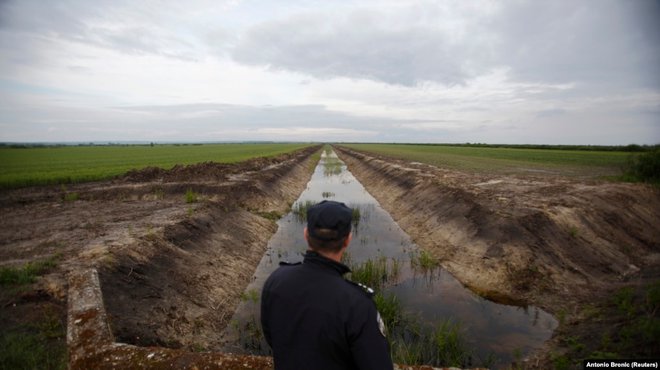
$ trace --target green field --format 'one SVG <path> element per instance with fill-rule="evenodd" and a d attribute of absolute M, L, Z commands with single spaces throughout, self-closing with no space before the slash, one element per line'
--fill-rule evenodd
<path fill-rule="evenodd" d="M 208 161 L 231 163 L 243 161 L 251 158 L 273 156 L 303 148 L 307 144 L 207 144 L 203 145 L 172 145 L 84 146 L 33 147 L 29 148 L 0 148 L 0 188 L 12 188 L 35 185 L 72 183 L 101 180 L 125 173 L 130 170 L 153 166 L 168 169 L 177 164 L 191 164 Z"/>
<path fill-rule="evenodd" d="M 387 156 L 430 164 L 440 167 L 480 173 L 489 172 L 508 174 L 541 174 L 586 177 L 614 177 L 621 176 L 625 166 L 632 154 L 628 152 L 608 151 L 513 148 L 432 145 L 392 144 L 347 144 L 343 146 L 359 150 L 367 151 Z"/>

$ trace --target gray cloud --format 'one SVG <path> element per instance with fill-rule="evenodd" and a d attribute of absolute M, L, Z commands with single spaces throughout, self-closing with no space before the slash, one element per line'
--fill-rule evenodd
<path fill-rule="evenodd" d="M 386 11 L 378 9 L 357 9 L 347 14 L 303 13 L 283 19 L 261 23 L 241 35 L 232 53 L 235 60 L 249 65 L 265 65 L 271 68 L 289 70 L 324 78 L 340 77 L 361 78 L 408 86 L 427 81 L 452 85 L 500 67 L 508 67 L 514 77 L 523 80 L 555 83 L 574 82 L 608 86 L 660 87 L 660 28 L 660 2 L 652 0 L 631 1 L 611 0 L 585 0 L 548 2 L 526 1 L 498 3 L 502 8 L 481 14 L 473 9 L 454 9 L 451 17 L 436 4 L 425 4 Z"/>
<path fill-rule="evenodd" d="M 546 1 L 509 2 L 494 20 L 493 28 L 498 36 L 497 46 L 498 54 L 495 63 L 510 66 L 515 77 L 522 79 L 555 83 L 568 82 L 588 83 L 600 87 L 641 87 L 660 88 L 660 2 L 653 0 L 627 1 L 616 0 Z"/>
<path fill-rule="evenodd" d="M 265 22 L 254 27 L 241 36 L 232 52 L 233 58 L 239 62 L 252 65 L 267 65 L 274 69 L 282 69 L 305 73 L 321 78 L 344 77 L 370 79 L 394 84 L 411 85 L 427 80 L 451 84 L 462 83 L 468 76 L 462 65 L 462 58 L 468 51 L 451 41 L 448 34 L 439 32 L 430 25 L 410 23 L 387 19 L 388 15 L 378 11 L 361 9 L 347 14 L 301 14 L 282 20 Z"/>
<path fill-rule="evenodd" d="M 14 1 L 8 0 L 0 4 L 0 45 L 9 48 L 21 45 L 25 49 L 31 49 L 31 60 L 33 64 L 38 58 L 38 45 L 46 40 L 61 40 L 91 45 L 133 55 L 142 55 L 151 54 L 186 60 L 195 59 L 196 53 L 194 45 L 152 21 L 152 17 L 161 9 L 157 7 L 153 8 L 147 3 L 100 0 L 91 2 L 82 0 L 42 1 Z"/>

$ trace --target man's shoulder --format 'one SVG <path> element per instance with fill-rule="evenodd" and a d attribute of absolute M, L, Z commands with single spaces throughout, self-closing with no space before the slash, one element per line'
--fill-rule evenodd
<path fill-rule="evenodd" d="M 371 300 L 375 293 L 373 289 L 363 284 L 351 281 L 352 280 L 343 279 L 345 283 L 347 283 L 353 291 L 358 292 L 358 296 L 363 296 Z"/>

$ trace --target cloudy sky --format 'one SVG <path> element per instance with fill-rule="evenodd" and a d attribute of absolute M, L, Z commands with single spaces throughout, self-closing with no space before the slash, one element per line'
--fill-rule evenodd
<path fill-rule="evenodd" d="M 199 0 L 189 1 L 83 0 L 0 0 L 0 141 L 214 141 L 259 140 L 403 142 L 463 142 L 577 144 L 660 144 L 660 0 L 464 1 L 248 1 Z"/>

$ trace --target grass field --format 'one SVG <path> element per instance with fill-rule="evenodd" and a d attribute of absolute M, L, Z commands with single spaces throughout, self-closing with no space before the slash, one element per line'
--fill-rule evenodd
<path fill-rule="evenodd" d="M 585 177 L 616 177 L 622 175 L 623 169 L 632 154 L 628 152 L 543 149 L 471 147 L 432 145 L 381 144 L 348 144 L 344 146 L 359 150 L 367 151 L 387 156 L 430 164 L 440 167 L 475 172 L 491 172 L 511 174 L 550 174 Z"/>
<path fill-rule="evenodd" d="M 74 146 L 21 148 L 0 148 L 0 188 L 13 188 L 25 186 L 51 184 L 62 184 L 101 180 L 122 174 L 132 169 L 154 166 L 168 169 L 177 164 L 191 164 L 208 161 L 227 163 L 239 162 L 251 158 L 273 156 L 303 148 L 306 144 L 207 144 L 205 145 L 163 145 L 99 146 Z"/>

